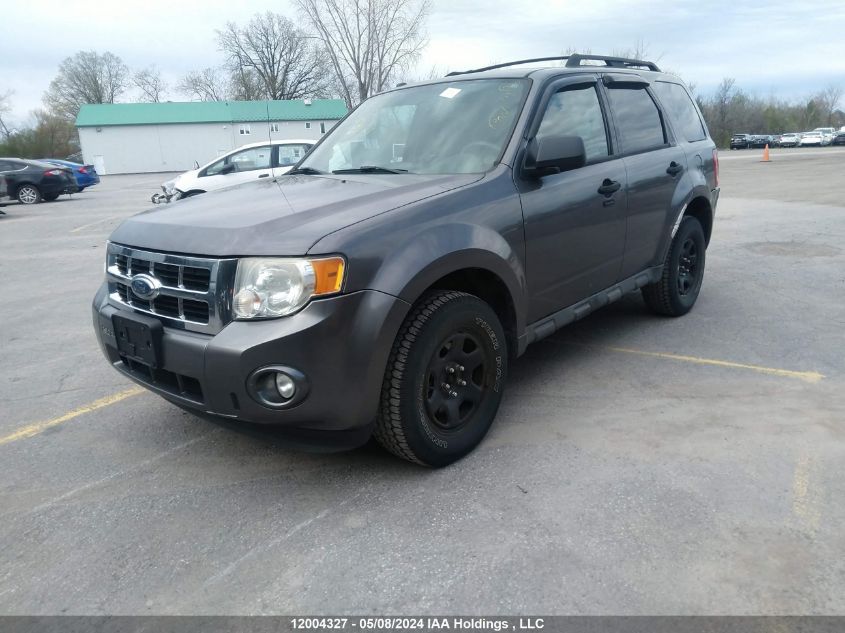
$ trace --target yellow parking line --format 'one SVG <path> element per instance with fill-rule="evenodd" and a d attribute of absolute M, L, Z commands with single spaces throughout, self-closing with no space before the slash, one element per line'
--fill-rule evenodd
<path fill-rule="evenodd" d="M 712 359 L 691 356 L 641 350 L 629 348 L 605 346 L 600 347 L 609 351 L 639 355 L 699 364 L 738 369 L 743 369 L 776 376 L 798 379 L 810 383 L 817 383 L 826 377 L 821 373 L 809 371 L 797 371 Z"/>
<path fill-rule="evenodd" d="M 134 387 L 99 399 L 52 419 L 27 425 L 8 435 L 0 437 L 0 445 L 31 437 L 41 433 L 45 430 L 63 423 L 84 414 L 92 412 L 144 392 L 141 387 Z"/>

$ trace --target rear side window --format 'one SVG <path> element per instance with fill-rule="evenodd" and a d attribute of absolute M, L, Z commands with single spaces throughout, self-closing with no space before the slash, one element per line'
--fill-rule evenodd
<path fill-rule="evenodd" d="M 656 82 L 653 87 L 659 99 L 669 114 L 675 128 L 681 137 L 690 143 L 706 139 L 706 134 L 698 113 L 688 93 L 681 85 L 667 82 Z"/>
<path fill-rule="evenodd" d="M 593 162 L 609 156 L 606 129 L 603 114 L 596 90 L 593 85 L 560 91 L 552 96 L 540 125 L 537 136 L 579 136 L 584 140 L 587 162 Z"/>
<path fill-rule="evenodd" d="M 644 89 L 622 88 L 612 88 L 607 91 L 622 151 L 629 154 L 641 152 L 660 147 L 666 144 L 666 137 L 659 111 L 650 94 Z"/>

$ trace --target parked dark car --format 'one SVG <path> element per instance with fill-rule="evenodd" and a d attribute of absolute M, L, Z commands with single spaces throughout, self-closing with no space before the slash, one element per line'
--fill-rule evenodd
<path fill-rule="evenodd" d="M 161 206 L 128 219 L 111 235 L 106 254 L 106 279 L 93 301 L 93 324 L 105 357 L 116 370 L 184 409 L 235 425 L 272 424 L 302 442 L 337 448 L 361 445 L 372 435 L 396 456 L 427 466 L 444 466 L 467 454 L 483 439 L 495 416 L 506 385 L 509 363 L 531 344 L 633 291 L 641 290 L 647 306 L 658 314 L 679 317 L 693 308 L 702 286 L 706 253 L 719 194 L 717 153 L 698 109 L 680 80 L 647 61 L 572 55 L 563 67 L 529 68 L 513 62 L 389 90 L 366 100 L 330 131 L 289 174 Z"/>
<path fill-rule="evenodd" d="M 738 149 L 746 149 L 750 147 L 750 142 L 753 135 L 747 134 L 735 134 L 731 136 L 730 147 L 731 150 Z"/>
<path fill-rule="evenodd" d="M 767 144 L 770 148 L 773 146 L 772 141 L 772 137 L 768 135 L 756 135 L 751 138 L 750 147 L 754 149 L 763 149 Z"/>
<path fill-rule="evenodd" d="M 71 168 L 78 187 L 78 192 L 82 192 L 86 188 L 100 183 L 100 178 L 94 166 L 89 164 L 83 164 L 66 160 L 49 158 L 47 159 L 39 159 L 39 161 L 64 167 Z"/>
<path fill-rule="evenodd" d="M 836 133 L 833 138 L 831 142 L 832 145 L 845 145 L 845 132 L 839 131 L 841 132 Z"/>
<path fill-rule="evenodd" d="M 8 192 L 6 180 L 4 175 L 0 173 L 0 204 L 7 200 L 8 196 Z M 4 214 L 4 212 L 0 210 L 0 214 Z"/>
<path fill-rule="evenodd" d="M 63 193 L 75 193 L 78 189 L 72 171 L 68 168 L 38 161 L 15 158 L 0 158 L 0 170 L 6 178 L 9 196 L 26 205 L 55 200 Z"/>

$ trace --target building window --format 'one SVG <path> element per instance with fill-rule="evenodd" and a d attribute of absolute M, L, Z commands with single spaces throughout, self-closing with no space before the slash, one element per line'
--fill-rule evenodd
<path fill-rule="evenodd" d="M 306 129 L 310 129 L 311 127 L 311 123 L 312 122 L 309 121 L 305 122 L 305 127 Z"/>
<path fill-rule="evenodd" d="M 277 123 L 271 123 L 270 126 L 270 132 L 279 132 L 279 123 L 275 122 Z"/>
<path fill-rule="evenodd" d="M 239 127 L 239 134 L 242 135 L 251 135 L 251 129 L 249 124 L 241 124 Z"/>
<path fill-rule="evenodd" d="M 320 124 L 320 132 L 321 134 L 325 134 L 326 130 L 325 124 L 326 123 L 322 122 Z"/>

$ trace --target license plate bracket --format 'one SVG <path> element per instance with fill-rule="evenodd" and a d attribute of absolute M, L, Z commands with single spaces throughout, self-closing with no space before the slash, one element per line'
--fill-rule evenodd
<path fill-rule="evenodd" d="M 131 360 L 148 366 L 154 369 L 159 366 L 160 352 L 162 333 L 162 326 L 158 320 L 137 315 L 130 317 L 115 314 L 112 318 L 118 351 Z"/>

